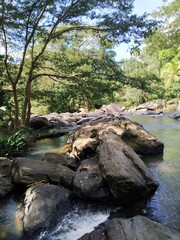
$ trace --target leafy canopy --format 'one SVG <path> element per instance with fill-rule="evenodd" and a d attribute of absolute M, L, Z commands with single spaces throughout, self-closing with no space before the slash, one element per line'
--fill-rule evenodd
<path fill-rule="evenodd" d="M 132 41 L 137 42 L 139 39 L 148 34 L 149 30 L 154 26 L 154 22 L 146 19 L 146 14 L 139 17 L 132 13 L 133 5 L 134 0 L 45 0 L 2 0 L 0 11 L 0 29 L 1 39 L 0 43 L 4 50 L 4 59 L 3 63 L 5 68 L 4 77 L 9 83 L 13 92 L 14 110 L 14 125 L 16 129 L 19 124 L 24 125 L 28 125 L 31 111 L 32 84 L 39 76 L 38 72 L 44 59 L 43 58 L 50 43 L 61 38 L 66 33 L 70 33 L 74 31 L 90 30 L 100 37 L 102 41 L 114 42 L 127 42 Z M 23 93 L 19 99 L 19 92 Z M 58 76 L 59 73 L 55 75 L 58 80 Z M 35 47 L 39 44 L 39 48 Z"/>

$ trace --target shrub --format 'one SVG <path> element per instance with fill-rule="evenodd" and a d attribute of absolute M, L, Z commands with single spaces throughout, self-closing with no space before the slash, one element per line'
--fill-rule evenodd
<path fill-rule="evenodd" d="M 0 156 L 2 157 L 6 156 L 7 157 L 14 157 L 23 155 L 23 154 L 25 150 L 26 142 L 25 137 L 26 136 L 22 135 L 21 131 L 19 131 L 13 134 L 13 135 L 1 137 L 0 140 Z"/>

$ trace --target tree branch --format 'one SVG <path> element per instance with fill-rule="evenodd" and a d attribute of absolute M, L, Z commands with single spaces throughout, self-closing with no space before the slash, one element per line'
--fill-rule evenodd
<path fill-rule="evenodd" d="M 32 39 L 39 23 L 46 9 L 47 5 L 47 3 L 45 3 L 41 11 L 38 16 L 36 21 L 33 27 L 33 29 L 29 37 L 26 42 L 25 46 L 24 47 L 23 55 L 22 56 L 22 60 L 20 64 L 18 73 L 16 77 L 15 83 L 17 83 L 18 82 L 20 77 L 22 73 L 23 68 L 25 60 L 25 58 L 28 46 Z M 36 5 L 39 1 L 41 0 L 37 0 Z M 34 66 L 30 67 L 33 68 L 33 67 Z M 34 4 L 33 7 L 35 6 Z M 27 30 L 27 25 L 26 28 Z M 30 71 L 32 70 L 31 68 Z"/>
<path fill-rule="evenodd" d="M 4 39 L 4 43 L 5 55 L 4 62 L 6 71 L 9 79 L 12 85 L 13 83 L 13 81 L 9 70 L 8 63 L 8 47 L 7 40 L 6 31 L 3 23 L 4 19 L 4 0 L 2 0 L 2 26 L 1 24 L 2 28 L 2 31 Z"/>

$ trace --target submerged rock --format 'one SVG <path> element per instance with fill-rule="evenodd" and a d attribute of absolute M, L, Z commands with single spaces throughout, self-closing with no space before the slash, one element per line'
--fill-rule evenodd
<path fill-rule="evenodd" d="M 180 122 L 180 111 L 175 113 L 171 115 L 170 116 L 170 117 L 176 120 L 179 120 Z"/>
<path fill-rule="evenodd" d="M 24 214 L 23 221 L 24 231 L 27 236 L 31 235 L 40 228 L 48 224 L 48 222 L 51 222 L 56 215 L 57 211 L 58 208 L 58 214 L 64 214 L 65 210 L 70 207 L 70 200 L 69 202 L 70 191 L 64 188 L 58 186 L 47 184 L 37 184 L 27 189 L 26 194 L 25 192 L 24 207 Z"/>
<path fill-rule="evenodd" d="M 180 239 L 180 233 L 173 229 L 171 229 L 159 223 L 155 222 L 152 221 L 145 217 L 141 216 L 137 216 L 129 219 L 123 219 L 117 218 L 110 220 L 105 223 L 105 226 L 99 228 L 90 233 L 85 234 L 83 237 L 79 238 L 79 240 L 163 240 L 176 240 Z"/>

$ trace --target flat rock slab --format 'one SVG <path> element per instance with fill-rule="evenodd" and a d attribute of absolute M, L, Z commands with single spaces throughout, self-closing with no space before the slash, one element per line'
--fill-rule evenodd
<path fill-rule="evenodd" d="M 73 180 L 75 173 L 75 172 L 68 168 L 68 167 L 53 163 L 25 158 L 17 158 L 13 163 L 12 169 L 12 173 L 14 180 L 15 183 L 20 184 L 28 185 L 37 182 L 44 181 L 44 182 L 56 184 L 61 185 L 65 187 L 72 188 L 73 184 Z"/>
<path fill-rule="evenodd" d="M 145 217 L 141 216 L 137 216 L 129 219 L 123 219 L 117 218 L 107 221 L 104 226 L 90 233 L 84 235 L 83 237 L 79 238 L 79 240 L 179 240 L 180 238 L 180 233 L 175 230 L 171 229 L 156 222 L 154 222 Z"/>
<path fill-rule="evenodd" d="M 37 184 L 27 189 L 29 190 L 26 191 L 24 202 L 24 207 L 25 205 L 24 212 L 23 222 L 24 230 L 25 234 L 31 235 L 32 234 L 38 229 L 48 224 L 48 221 L 52 221 L 56 214 L 58 208 L 58 214 L 63 214 L 66 208 L 70 207 L 69 195 L 70 197 L 70 191 L 64 188 L 58 186 L 47 184 Z"/>

